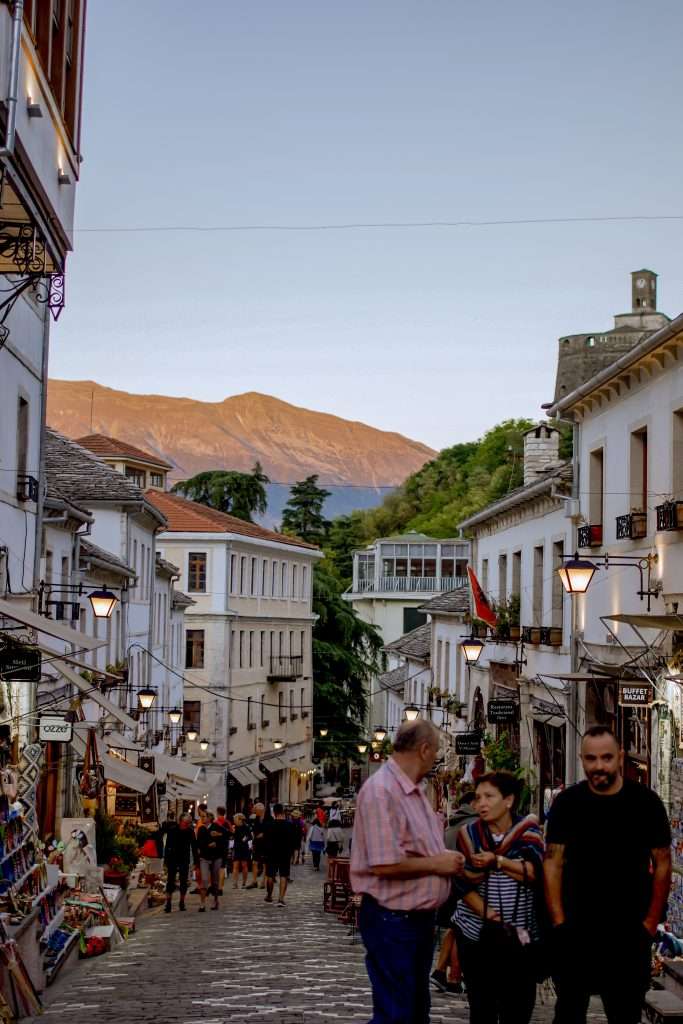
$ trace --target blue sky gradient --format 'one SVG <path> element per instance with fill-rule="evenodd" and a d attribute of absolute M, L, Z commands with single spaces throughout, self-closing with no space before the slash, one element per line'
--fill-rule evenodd
<path fill-rule="evenodd" d="M 682 214 L 680 106 L 683 72 L 679 49 L 683 19 L 681 0 L 575 2 L 424 0 L 254 0 L 250 3 L 215 0 L 189 5 L 183 0 L 90 0 L 87 40 L 82 174 L 78 198 L 76 248 L 69 261 L 66 310 L 53 332 L 50 373 L 58 378 L 89 379 L 124 390 L 188 396 L 211 401 L 251 389 L 414 437 L 438 448 L 475 437 L 505 416 L 540 415 L 540 403 L 551 398 L 559 335 L 610 327 L 612 315 L 630 307 L 630 271 L 647 265 L 660 274 L 660 309 L 674 316 L 683 309 L 682 221 L 331 231 L 327 232 L 103 233 L 81 230 L 106 227 L 472 220 Z"/>

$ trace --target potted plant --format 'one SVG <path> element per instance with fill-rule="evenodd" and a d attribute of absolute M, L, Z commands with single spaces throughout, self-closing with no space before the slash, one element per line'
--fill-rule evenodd
<path fill-rule="evenodd" d="M 434 702 L 438 708 L 441 706 L 441 692 L 438 686 L 430 686 L 428 690 L 428 699 L 429 703 Z"/>
<path fill-rule="evenodd" d="M 550 627 L 549 632 L 549 644 L 552 646 L 561 646 L 563 637 L 563 632 L 562 627 Z"/>
<path fill-rule="evenodd" d="M 511 594 L 507 603 L 508 619 L 509 623 L 510 639 L 516 642 L 520 640 L 521 633 L 520 620 L 520 607 L 521 603 L 519 594 Z"/>

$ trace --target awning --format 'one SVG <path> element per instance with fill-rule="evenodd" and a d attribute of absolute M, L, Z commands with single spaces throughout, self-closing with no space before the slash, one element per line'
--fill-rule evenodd
<path fill-rule="evenodd" d="M 80 649 L 93 650 L 103 645 L 106 641 L 91 637 L 53 620 L 21 607 L 14 602 L 0 598 L 0 616 L 5 616 L 23 624 L 38 632 L 74 645 Z M 50 651 L 55 654 L 55 649 Z"/>
<path fill-rule="evenodd" d="M 640 614 L 620 613 L 619 614 L 600 616 L 602 618 L 609 621 L 628 624 L 640 628 L 645 628 L 661 630 L 683 630 L 683 615 L 673 614 Z"/>
<path fill-rule="evenodd" d="M 62 676 L 74 685 L 85 696 L 96 703 L 122 724 L 136 733 L 138 724 L 132 717 L 102 694 L 93 684 L 88 682 L 62 661 L 57 659 L 52 663 Z"/>
<path fill-rule="evenodd" d="M 150 756 L 153 756 L 155 760 L 155 772 L 159 781 L 165 781 L 168 776 L 172 776 L 184 782 L 194 783 L 198 779 L 202 771 L 202 766 L 189 761 L 165 754 L 150 751 Z"/>
<path fill-rule="evenodd" d="M 561 706 L 532 696 L 530 708 L 531 716 L 534 721 L 557 728 L 562 727 L 567 721 L 565 709 Z"/>
<path fill-rule="evenodd" d="M 105 741 L 109 747 L 118 750 L 128 750 L 138 752 L 142 752 L 144 748 L 143 744 L 131 738 L 125 736 L 114 730 L 109 730 L 105 729 Z"/>
<path fill-rule="evenodd" d="M 273 773 L 282 770 L 288 770 L 291 766 L 285 762 L 280 757 L 276 756 L 266 759 L 262 758 L 261 761 L 266 771 Z"/>
<path fill-rule="evenodd" d="M 200 801 L 210 792 L 210 788 L 201 783 L 183 784 L 179 782 L 174 782 L 167 785 L 166 796 L 175 800 Z"/>
<path fill-rule="evenodd" d="M 257 781 L 263 781 L 267 779 L 267 775 L 260 769 L 258 761 L 252 761 L 246 766 L 248 769 L 254 776 Z"/>
<path fill-rule="evenodd" d="M 590 673 L 573 672 L 559 673 L 538 672 L 537 675 L 542 679 L 552 679 L 573 682 L 607 681 L 613 679 L 614 675 L 605 670 L 600 672 Z M 615 672 L 619 668 L 615 665 Z"/>
<path fill-rule="evenodd" d="M 229 769 L 229 773 L 240 785 L 248 787 L 254 783 L 255 779 L 245 767 L 234 767 Z"/>
<path fill-rule="evenodd" d="M 145 794 L 156 781 L 155 776 L 110 753 L 107 745 L 100 737 L 96 736 L 99 757 L 103 766 L 105 779 L 126 787 L 140 794 Z M 80 756 L 85 756 L 86 740 L 82 727 L 92 727 L 92 723 L 77 723 L 74 731 L 72 743 L 73 747 Z"/>

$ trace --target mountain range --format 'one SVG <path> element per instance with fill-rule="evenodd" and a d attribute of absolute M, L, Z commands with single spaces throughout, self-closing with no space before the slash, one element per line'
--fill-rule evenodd
<path fill-rule="evenodd" d="M 325 512 L 330 515 L 378 504 L 386 493 L 435 456 L 435 452 L 427 446 L 396 433 L 383 431 L 356 421 L 298 407 L 271 396 L 250 392 L 212 403 L 181 397 L 135 394 L 105 387 L 93 381 L 67 381 L 52 379 L 48 387 L 47 421 L 50 426 L 73 438 L 96 432 L 119 438 L 166 459 L 173 465 L 171 480 L 185 479 L 200 471 L 217 468 L 249 471 L 257 460 L 273 482 L 270 493 L 278 507 L 288 494 L 287 485 L 315 472 L 333 493 Z M 269 519 L 277 512 L 271 508 Z"/>

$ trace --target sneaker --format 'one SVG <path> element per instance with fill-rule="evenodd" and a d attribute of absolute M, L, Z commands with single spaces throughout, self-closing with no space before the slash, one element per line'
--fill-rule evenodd
<path fill-rule="evenodd" d="M 284 907 L 285 905 L 285 901 L 282 899 L 278 899 L 277 904 L 280 907 Z"/>
<path fill-rule="evenodd" d="M 272 896 L 268 895 L 263 900 L 267 903 L 272 903 L 273 901 Z"/>
<path fill-rule="evenodd" d="M 434 970 L 430 976 L 432 984 L 441 992 L 448 992 L 448 987 L 446 971 Z"/>
<path fill-rule="evenodd" d="M 464 988 L 462 982 L 448 982 L 446 990 L 447 994 L 452 995 L 460 995 L 464 993 Z"/>
<path fill-rule="evenodd" d="M 184 902 L 182 900 L 179 905 L 179 911 L 183 912 L 186 911 L 186 907 Z"/>
<path fill-rule="evenodd" d="M 246 889 L 251 890 L 251 889 L 255 889 L 258 887 L 256 882 L 252 882 L 246 886 Z"/>
<path fill-rule="evenodd" d="M 167 913 L 171 913 L 172 909 L 170 901 L 169 901 L 165 904 L 164 908 L 164 912 Z"/>

